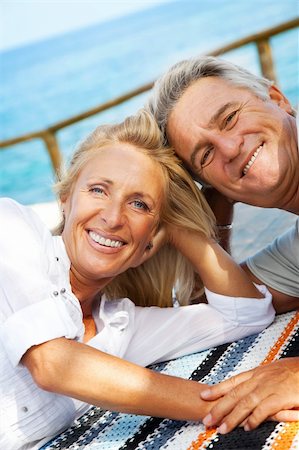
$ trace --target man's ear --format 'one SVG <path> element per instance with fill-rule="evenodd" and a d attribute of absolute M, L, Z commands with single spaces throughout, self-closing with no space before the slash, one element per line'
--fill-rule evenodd
<path fill-rule="evenodd" d="M 291 105 L 289 101 L 283 94 L 277 86 L 273 85 L 269 88 L 269 93 L 270 99 L 274 102 L 282 109 L 288 113 L 292 115 L 293 115 L 293 110 Z"/>

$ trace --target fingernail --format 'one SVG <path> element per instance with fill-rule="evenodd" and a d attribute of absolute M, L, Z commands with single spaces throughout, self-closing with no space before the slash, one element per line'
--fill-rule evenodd
<path fill-rule="evenodd" d="M 250 426 L 247 424 L 245 424 L 244 427 L 244 431 L 250 431 Z"/>
<path fill-rule="evenodd" d="M 218 433 L 222 434 L 226 434 L 227 430 L 227 426 L 226 423 L 222 423 L 220 427 L 217 429 Z"/>
<path fill-rule="evenodd" d="M 211 393 L 211 390 L 209 389 L 205 389 L 207 390 L 202 391 L 200 395 L 203 399 L 208 399 Z"/>
<path fill-rule="evenodd" d="M 212 422 L 212 417 L 210 413 L 208 415 L 204 417 L 203 421 L 202 421 L 205 426 L 210 426 Z"/>

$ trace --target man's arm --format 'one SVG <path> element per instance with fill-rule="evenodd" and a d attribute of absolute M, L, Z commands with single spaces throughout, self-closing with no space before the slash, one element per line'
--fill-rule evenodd
<path fill-rule="evenodd" d="M 268 290 L 272 293 L 272 302 L 275 309 L 278 314 L 284 313 L 290 311 L 299 309 L 299 298 L 288 295 L 278 291 L 274 289 L 267 285 Z M 254 282 L 258 284 L 266 284 L 252 273 L 245 262 L 240 265 L 243 269 Z"/>
<path fill-rule="evenodd" d="M 230 252 L 230 246 L 231 232 L 233 219 L 234 207 L 234 203 L 214 188 L 208 187 L 203 188 L 203 192 L 206 199 L 215 216 L 216 220 L 219 243 L 229 254 Z"/>
<path fill-rule="evenodd" d="M 215 400 L 219 399 L 217 403 L 203 421 L 206 426 L 213 426 L 218 425 L 220 433 L 224 434 L 232 430 L 241 423 L 246 431 L 254 429 L 260 424 L 267 419 L 283 421 L 299 421 L 299 357 L 293 357 L 280 360 L 256 368 L 233 377 L 215 386 L 211 386 L 205 391 L 201 393 L 202 398 L 208 400 Z"/>

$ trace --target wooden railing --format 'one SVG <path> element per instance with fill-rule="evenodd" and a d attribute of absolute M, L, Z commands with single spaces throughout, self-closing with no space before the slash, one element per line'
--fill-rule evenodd
<path fill-rule="evenodd" d="M 102 104 L 89 110 L 52 125 L 45 129 L 2 141 L 0 144 L 0 149 L 34 139 L 42 139 L 46 145 L 54 170 L 58 170 L 61 164 L 62 160 L 61 154 L 56 136 L 57 132 L 62 129 L 94 115 L 121 104 L 149 90 L 153 87 L 154 82 L 150 82 L 123 95 Z M 255 44 L 257 48 L 262 74 L 267 78 L 276 82 L 275 67 L 271 49 L 270 38 L 274 36 L 299 26 L 299 17 L 263 31 L 246 37 L 233 42 L 232 43 L 208 53 L 214 57 L 249 44 Z"/>

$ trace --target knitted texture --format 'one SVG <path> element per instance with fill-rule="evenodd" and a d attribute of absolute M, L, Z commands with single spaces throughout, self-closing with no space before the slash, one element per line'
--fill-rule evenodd
<path fill-rule="evenodd" d="M 92 406 L 88 412 L 75 422 L 73 426 L 53 439 L 40 449 L 45 450 L 63 449 L 74 450 L 156 450 L 160 449 L 175 450 L 299 450 L 299 422 L 289 423 L 265 422 L 256 429 L 246 433 L 242 428 L 238 428 L 226 435 L 219 435 L 215 429 L 206 429 L 204 425 L 198 422 L 188 422 L 116 413 L 103 410 Z M 152 369 L 164 373 L 207 383 L 214 384 L 246 370 L 286 357 L 299 356 L 299 313 L 290 312 L 276 317 L 275 321 L 263 332 L 229 344 L 224 344 L 210 350 L 190 355 L 167 362 L 151 366 Z"/>

